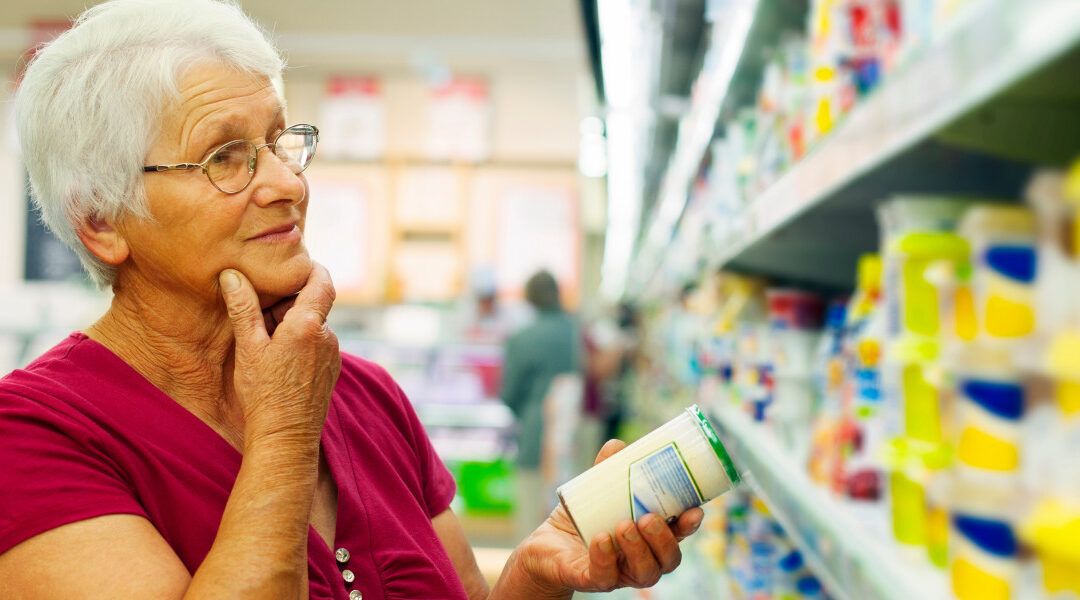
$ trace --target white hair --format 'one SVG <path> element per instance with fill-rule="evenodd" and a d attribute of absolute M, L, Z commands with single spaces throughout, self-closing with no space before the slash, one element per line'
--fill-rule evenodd
<path fill-rule="evenodd" d="M 35 203 L 45 224 L 77 254 L 94 282 L 103 287 L 113 284 L 117 269 L 96 257 L 82 243 L 75 232 L 88 217 L 115 222 L 125 217 L 149 218 L 142 169 L 146 155 L 159 134 L 164 113 L 180 103 L 179 82 L 190 67 L 212 60 L 239 70 L 268 77 L 279 91 L 284 61 L 266 33 L 231 0 L 112 0 L 86 10 L 67 31 L 39 50 L 26 70 L 15 99 L 17 129 Z"/>

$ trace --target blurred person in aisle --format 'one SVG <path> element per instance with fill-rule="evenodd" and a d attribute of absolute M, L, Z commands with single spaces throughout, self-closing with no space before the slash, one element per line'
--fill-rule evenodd
<path fill-rule="evenodd" d="M 525 285 L 525 298 L 537 313 L 533 323 L 514 334 L 507 342 L 503 374 L 502 399 L 517 417 L 517 448 L 516 469 L 517 503 L 515 511 L 516 532 L 519 538 L 526 535 L 542 522 L 552 507 L 554 481 L 548 481 L 541 469 L 545 459 L 550 466 L 552 448 L 544 448 L 549 433 L 546 413 L 554 410 L 559 394 L 573 394 L 574 380 L 580 390 L 582 369 L 581 338 L 577 322 L 562 308 L 558 285 L 552 274 L 544 269 L 531 276 Z M 577 401 L 577 411 L 581 408 L 580 395 Z"/>
<path fill-rule="evenodd" d="M 598 439 L 604 440 L 616 437 L 627 410 L 630 382 L 638 352 L 639 338 L 637 309 L 627 301 L 616 305 L 614 318 L 600 318 L 589 326 L 584 336 L 584 344 L 586 353 L 585 370 L 586 375 L 584 412 L 599 422 Z"/>
<path fill-rule="evenodd" d="M 604 439 L 618 438 L 623 422 L 628 418 L 628 411 L 637 363 L 640 357 L 641 336 L 640 327 L 640 314 L 636 306 L 628 302 L 621 302 L 617 308 L 617 324 L 619 328 L 619 340 L 620 352 L 618 370 L 608 387 L 611 408 L 606 417 Z"/>
<path fill-rule="evenodd" d="M 101 319 L 0 381 L 0 596 L 4 598 L 311 598 L 568 599 L 573 591 L 649 586 L 680 562 L 679 540 L 697 528 L 703 513 L 693 508 L 670 527 L 651 514 L 582 544 L 566 511 L 557 509 L 518 546 L 490 591 L 450 505 L 456 486 L 401 389 L 383 368 L 342 351 L 326 320 L 336 296 L 328 271 L 311 260 L 303 240 L 310 189 L 303 174 L 314 156 L 320 131 L 311 124 L 288 124 L 282 90 L 283 59 L 266 35 L 235 3 L 212 0 L 113 0 L 88 9 L 68 31 L 38 51 L 22 79 L 15 102 L 20 143 L 36 205 L 48 226 L 77 253 L 96 284 L 113 289 L 113 302 Z M 532 293 L 564 330 L 553 285 Z M 544 353 L 560 354 L 576 367 L 575 345 L 551 343 Z M 622 447 L 613 440 L 599 455 L 600 461 Z"/>
<path fill-rule="evenodd" d="M 503 345 L 511 333 L 522 326 L 526 318 L 522 313 L 500 303 L 498 297 L 498 291 L 493 270 L 486 265 L 474 269 L 470 276 L 470 296 L 459 303 L 455 317 L 458 339 L 472 343 Z"/>

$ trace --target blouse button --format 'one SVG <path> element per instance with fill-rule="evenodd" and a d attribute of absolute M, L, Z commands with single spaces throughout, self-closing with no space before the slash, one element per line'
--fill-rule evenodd
<path fill-rule="evenodd" d="M 346 584 L 352 584 L 356 578 L 354 573 L 350 569 L 346 569 L 342 571 L 343 578 Z"/>
<path fill-rule="evenodd" d="M 362 593 L 358 590 L 352 590 L 349 594 L 349 600 L 362 600 Z"/>
<path fill-rule="evenodd" d="M 346 548 L 342 547 L 336 550 L 335 555 L 337 562 L 343 564 L 349 561 L 350 557 L 350 552 Z"/>

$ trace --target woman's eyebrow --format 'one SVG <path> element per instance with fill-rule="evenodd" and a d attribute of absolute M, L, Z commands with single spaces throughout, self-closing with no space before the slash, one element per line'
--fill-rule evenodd
<path fill-rule="evenodd" d="M 272 128 L 277 125 L 283 120 L 285 111 L 285 107 L 283 103 L 277 104 L 274 112 L 270 119 L 269 124 L 269 128 Z"/>
<path fill-rule="evenodd" d="M 222 116 L 210 122 L 205 129 L 207 133 L 199 137 L 199 143 L 191 146 L 201 152 L 200 158 L 204 158 L 208 153 L 231 141 L 247 139 L 247 120 L 236 114 Z M 285 108 L 284 103 L 277 103 L 267 125 L 267 132 L 280 125 L 284 116 Z"/>

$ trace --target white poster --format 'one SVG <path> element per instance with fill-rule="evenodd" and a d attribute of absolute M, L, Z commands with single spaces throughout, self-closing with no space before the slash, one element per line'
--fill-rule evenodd
<path fill-rule="evenodd" d="M 433 89 L 430 95 L 428 110 L 427 154 L 431 159 L 479 162 L 487 159 L 490 155 L 491 121 L 491 104 L 487 84 L 481 80 L 469 79 L 455 79 L 446 85 Z"/>
<path fill-rule="evenodd" d="M 321 156 L 329 158 L 359 160 L 370 160 L 380 157 L 385 151 L 386 138 L 385 111 L 379 81 L 371 77 L 333 77 L 328 81 L 326 94 L 320 105 L 319 117 L 320 139 L 318 152 Z"/>
<path fill-rule="evenodd" d="M 339 292 L 360 288 L 365 283 L 369 232 L 368 200 L 362 186 L 337 183 L 325 183 L 309 182 L 311 199 L 309 203 L 306 220 L 305 243 L 313 259 L 326 267 L 330 273 Z"/>
<path fill-rule="evenodd" d="M 397 225 L 407 229 L 411 227 L 453 229 L 459 227 L 461 219 L 459 203 L 459 181 L 454 169 L 447 167 L 416 167 L 401 171 L 399 182 L 399 193 L 394 206 Z"/>
<path fill-rule="evenodd" d="M 542 268 L 552 273 L 567 293 L 578 285 L 580 231 L 574 198 L 570 190 L 548 187 L 510 187 L 497 198 L 498 211 L 496 273 L 499 289 L 520 290 L 531 275 Z"/>
<path fill-rule="evenodd" d="M 448 302 L 459 296 L 463 276 L 460 253 L 451 242 L 441 241 L 405 241 L 398 245 L 394 254 L 395 275 L 400 288 L 401 298 L 406 301 L 419 301 Z"/>

